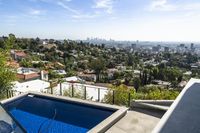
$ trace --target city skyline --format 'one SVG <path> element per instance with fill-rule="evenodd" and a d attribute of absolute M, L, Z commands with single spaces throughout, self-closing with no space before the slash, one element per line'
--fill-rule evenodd
<path fill-rule="evenodd" d="M 111 38 L 115 40 L 130 40 L 153 41 L 200 41 L 199 36 L 200 24 L 200 2 L 197 0 L 145 0 L 92 0 L 69 0 L 56 0 L 58 1 L 50 0 L 0 0 L 0 17 L 2 18 L 0 22 L 0 36 L 12 33 L 19 37 L 35 37 L 61 39 L 85 39 L 88 37 L 95 37 L 109 39 Z"/>

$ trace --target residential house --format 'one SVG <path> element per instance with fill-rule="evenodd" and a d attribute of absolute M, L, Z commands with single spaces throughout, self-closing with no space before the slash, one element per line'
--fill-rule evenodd
<path fill-rule="evenodd" d="M 63 80 L 71 83 L 85 83 L 85 81 L 77 76 L 73 76 L 71 77 L 63 78 Z"/>
<path fill-rule="evenodd" d="M 67 74 L 65 70 L 59 69 L 61 70 L 54 70 L 52 71 L 59 75 L 66 75 Z"/>
<path fill-rule="evenodd" d="M 39 69 L 31 68 L 25 68 L 21 67 L 17 69 L 17 77 L 19 80 L 26 81 L 35 79 L 39 79 L 43 80 L 48 81 L 48 72 L 43 70 L 44 71 L 37 70 Z"/>
<path fill-rule="evenodd" d="M 79 73 L 78 76 L 79 77 L 85 80 L 85 81 L 89 81 L 96 82 L 97 78 L 96 74 L 90 73 Z"/>
<path fill-rule="evenodd" d="M 27 57 L 27 55 L 24 51 L 18 50 L 11 50 L 11 56 L 14 60 L 19 61 L 20 61 L 25 58 Z"/>

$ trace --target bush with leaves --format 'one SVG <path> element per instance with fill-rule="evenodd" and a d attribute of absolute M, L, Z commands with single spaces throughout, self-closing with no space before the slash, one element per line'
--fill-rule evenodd
<path fill-rule="evenodd" d="M 11 89 L 13 85 L 12 82 L 13 81 L 16 79 L 16 75 L 15 70 L 10 68 L 10 67 L 7 63 L 8 60 L 10 60 L 10 53 L 9 55 L 10 49 L 8 48 L 12 47 L 13 44 L 12 43 L 11 38 L 7 38 L 6 42 L 5 40 L 5 45 L 7 46 L 9 46 L 4 49 L 1 49 L 0 47 L 0 99 L 5 97 L 5 93 L 2 92 L 6 92 L 4 91 Z"/>
<path fill-rule="evenodd" d="M 149 86 L 151 87 L 146 86 L 139 89 L 141 90 L 135 95 L 135 99 L 139 99 L 152 100 L 173 100 L 179 95 L 179 91 L 175 90 L 170 90 L 166 88 L 158 87 L 160 86 Z"/>
<path fill-rule="evenodd" d="M 112 86 L 109 88 L 111 88 L 105 96 L 104 100 L 107 104 L 108 103 L 112 104 L 113 102 L 113 93 L 114 95 L 114 104 L 121 105 L 128 105 L 129 99 L 129 94 L 131 99 L 132 98 L 133 98 L 135 94 L 135 89 L 133 88 L 129 88 L 125 85 L 121 84 L 123 85 L 116 86 Z M 114 94 L 113 92 L 114 90 Z"/>

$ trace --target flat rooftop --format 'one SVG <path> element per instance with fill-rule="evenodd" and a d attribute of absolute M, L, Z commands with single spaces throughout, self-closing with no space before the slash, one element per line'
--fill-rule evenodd
<path fill-rule="evenodd" d="M 154 128 L 158 123 L 163 115 L 164 115 L 165 111 L 150 109 L 135 108 L 128 111 L 126 115 L 114 125 L 105 133 L 134 133 L 132 132 L 139 133 L 151 133 Z"/>
<path fill-rule="evenodd" d="M 136 106 L 129 110 L 127 114 L 119 121 L 108 130 L 107 133 L 133 133 L 131 132 L 140 133 L 151 133 L 149 132 L 156 133 L 199 133 L 200 131 L 200 125 L 199 127 L 200 119 L 199 113 L 200 111 L 200 79 L 191 79 L 176 99 L 171 105 L 168 110 L 167 106 L 154 105 L 151 105 L 144 102 L 145 103 L 139 104 L 143 106 Z M 161 101 L 160 103 L 164 103 L 164 102 Z M 151 107 L 155 109 L 150 109 Z M 163 110 L 167 110 L 166 112 Z M 166 102 L 165 103 L 167 105 Z"/>

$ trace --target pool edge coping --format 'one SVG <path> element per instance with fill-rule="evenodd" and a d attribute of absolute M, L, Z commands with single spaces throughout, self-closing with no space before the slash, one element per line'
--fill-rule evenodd
<path fill-rule="evenodd" d="M 68 101 L 81 104 L 83 105 L 87 105 L 99 108 L 112 110 L 116 110 L 116 112 L 115 112 L 111 115 L 98 124 L 87 132 L 88 133 L 102 133 L 106 131 L 110 128 L 119 120 L 124 116 L 126 115 L 128 108 L 120 106 L 107 104 L 103 103 L 100 103 L 92 101 L 86 100 L 75 98 L 68 97 L 64 96 L 59 96 L 50 94 L 34 92 L 33 92 L 30 91 L 25 93 L 8 99 L 1 101 L 2 104 L 5 104 L 19 99 L 25 97 L 29 95 L 34 95 L 48 98 L 52 98 L 56 100 Z"/>

